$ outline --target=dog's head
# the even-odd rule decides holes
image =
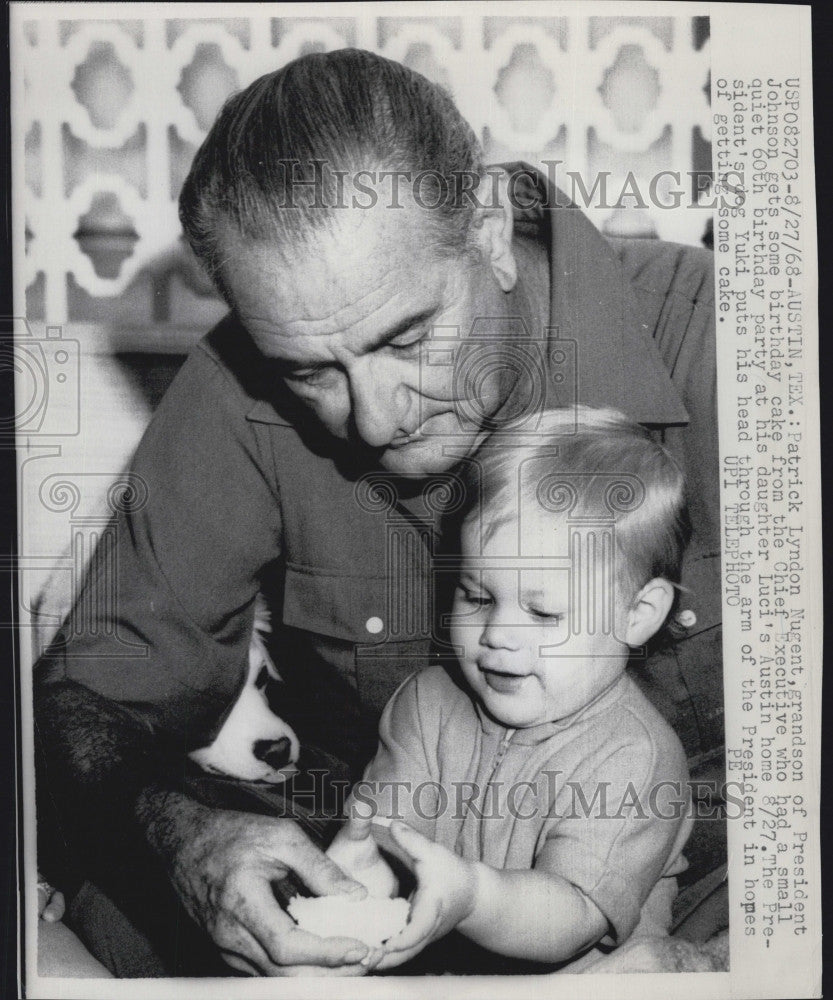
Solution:
[[[276,784],[284,782],[297,772],[296,764],[301,749],[294,730],[278,714],[281,698],[282,681],[265,645],[263,634],[269,631],[268,615],[260,600],[256,606],[255,625],[250,642],[248,671],[245,683],[214,741],[208,746],[191,753],[190,758],[206,771],[243,780]]]

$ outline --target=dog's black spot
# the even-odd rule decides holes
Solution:
[[[262,686],[263,693],[270,711],[277,716],[283,718],[285,706],[287,698],[286,691],[286,686],[282,681],[274,679],[270,674]]]
[[[289,764],[292,746],[289,738],[284,736],[276,740],[257,740],[253,745],[253,754],[255,758],[267,764],[277,771]]]

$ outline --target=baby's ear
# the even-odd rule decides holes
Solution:
[[[640,647],[659,631],[668,616],[674,600],[674,586],[667,580],[658,576],[643,586],[635,598],[628,615],[626,642],[631,647]]]

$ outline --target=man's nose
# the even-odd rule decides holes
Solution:
[[[356,432],[365,443],[372,447],[383,447],[389,444],[394,437],[406,431],[402,424],[408,407],[407,391],[394,372],[386,371],[384,364],[364,364],[355,365],[349,376],[350,384],[352,419]]]

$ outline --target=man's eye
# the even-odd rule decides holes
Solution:
[[[308,369],[286,372],[282,375],[286,381],[295,385],[313,387],[326,384],[332,377],[332,371],[326,368],[319,368],[317,369]]]
[[[400,335],[389,342],[387,346],[394,348],[398,355],[406,355],[419,353],[420,346],[428,331],[422,329],[416,329]]]

